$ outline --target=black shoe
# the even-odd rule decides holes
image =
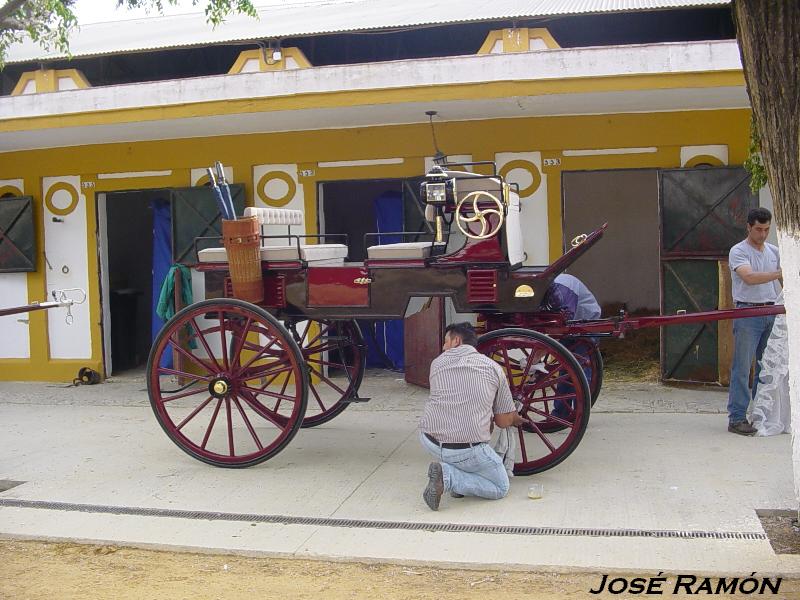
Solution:
[[[735,423],[729,423],[728,427],[728,431],[737,434],[747,436],[752,436],[758,431],[747,420],[743,420]]]
[[[462,498],[466,497],[464,495],[454,491],[452,491],[451,490],[450,495],[452,498]]]
[[[441,464],[437,462],[433,462],[429,464],[428,475],[429,481],[423,493],[423,499],[432,511],[438,511],[441,498],[444,491],[443,474]]]

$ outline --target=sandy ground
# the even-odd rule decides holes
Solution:
[[[601,574],[538,573],[441,569],[413,566],[341,563],[158,551],[67,543],[0,540],[0,598],[9,600],[70,599],[159,600],[166,598],[198,600],[276,598],[341,600],[354,598],[387,599],[479,599],[492,598],[536,600],[548,598],[610,598],[631,597],[627,594],[590,594],[589,590],[598,588]],[[800,599],[800,581],[784,581],[776,598]],[[663,587],[664,595],[671,595],[675,580],[672,576]]]

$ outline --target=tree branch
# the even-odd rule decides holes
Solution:
[[[9,0],[2,6],[0,6],[0,28],[4,28],[5,24],[10,20],[12,15],[29,1],[27,0]]]

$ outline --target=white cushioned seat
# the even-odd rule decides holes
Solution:
[[[411,242],[387,244],[378,245],[367,247],[368,259],[384,260],[395,259],[421,259],[428,258],[431,253],[431,241],[424,241],[422,242]]]
[[[320,245],[301,245],[299,255],[297,246],[261,246],[260,251],[261,260],[268,261],[294,261],[302,259],[316,266],[327,266],[343,264],[348,252],[347,246],[340,244],[324,244]],[[198,252],[198,260],[203,263],[220,262],[227,262],[227,255],[225,247],[203,249]]]

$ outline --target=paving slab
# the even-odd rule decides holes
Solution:
[[[715,573],[800,575],[800,557],[774,555],[757,517],[756,509],[796,509],[789,435],[750,439],[727,433],[723,414],[726,394],[713,388],[683,389],[650,384],[607,384],[579,447],[565,462],[540,475],[513,478],[509,497],[500,501],[443,498],[441,511],[431,513],[421,499],[429,459],[417,441],[416,426],[425,398],[425,390],[405,384],[399,374],[382,372],[367,377],[361,393],[374,400],[351,408],[325,426],[300,431],[286,450],[267,462],[247,469],[217,469],[188,457],[164,435],[151,413],[140,374],[91,387],[65,388],[50,384],[0,383],[1,456],[0,479],[26,482],[0,494],[0,536],[97,541],[128,545],[333,559],[535,569]],[[528,499],[527,487],[533,480],[544,484],[544,498]]]

